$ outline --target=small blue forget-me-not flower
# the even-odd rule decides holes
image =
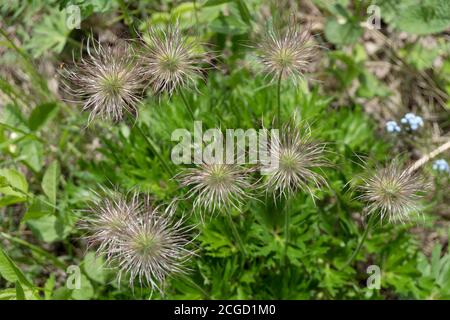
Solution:
[[[450,172],[450,167],[446,160],[442,159],[438,159],[433,163],[433,167],[432,165],[433,170],[444,172]]]
[[[416,115],[412,113],[408,113],[401,119],[401,123],[409,125],[409,128],[414,131],[418,129],[419,127],[423,127],[424,123],[422,117]]]
[[[396,121],[387,121],[385,127],[386,127],[386,131],[390,133],[396,133],[401,131],[401,129],[399,125],[398,125]]]

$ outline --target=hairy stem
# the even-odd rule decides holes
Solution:
[[[241,251],[245,258],[246,254],[247,255],[243,242],[235,225],[232,218],[231,214],[228,211],[226,214],[228,218],[229,223],[235,238],[236,238],[237,241]]]
[[[194,113],[193,112],[189,105],[185,96],[182,90],[180,90],[180,95],[186,108],[188,111],[191,117],[192,121],[195,121]]]
[[[141,127],[136,123],[134,127],[136,127],[139,134],[143,137],[152,153],[156,156],[161,164],[169,175],[170,177],[174,177],[174,173],[171,168],[167,165],[167,161],[165,161],[158,149],[155,145],[151,138],[146,135],[143,131]],[[128,117],[131,122],[132,125],[134,121],[131,116],[132,115],[128,114]]]
[[[284,210],[285,212],[284,226],[285,240],[285,244],[283,262],[285,266],[287,263],[287,254],[289,239],[289,234],[290,214],[290,202],[287,198]]]
[[[283,71],[282,69],[281,71],[278,78],[277,85],[277,128],[280,129],[281,121],[281,83]]]
[[[341,269],[343,269],[350,265],[353,261],[361,249],[366,239],[369,232],[372,227],[375,220],[375,215],[371,214],[368,221],[365,229],[362,235],[356,248],[350,257]]]
[[[450,141],[448,141],[442,145],[431,152],[425,155],[418,160],[414,163],[407,169],[409,173],[411,173],[418,169],[432,159],[443,152],[449,149],[450,149]]]
[[[204,297],[210,300],[212,299],[210,295],[200,286],[186,275],[181,275],[180,277],[185,283],[201,292]]]

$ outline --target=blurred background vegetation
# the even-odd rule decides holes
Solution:
[[[282,232],[283,217],[273,205],[250,201],[241,212],[232,212],[248,254],[245,260],[241,255],[224,217],[218,217],[200,226],[199,256],[191,261],[190,281],[170,279],[164,299],[450,299],[450,255],[448,245],[450,210],[449,173],[432,171],[432,162],[423,167],[424,175],[434,183],[423,204],[423,217],[404,225],[382,225],[372,231],[353,265],[339,270],[354,249],[363,230],[363,206],[347,188],[349,181],[363,171],[361,158],[386,164],[398,155],[408,163],[429,152],[450,138],[449,96],[450,92],[450,3],[445,0],[329,0],[272,1],[256,0],[139,1],[125,0],[7,0],[0,3],[0,226],[0,299],[123,299],[162,298],[144,287],[129,288],[116,283],[114,270],[104,269],[102,260],[87,250],[76,223],[98,185],[116,186],[125,191],[135,187],[152,194],[157,202],[169,201],[180,194],[179,188],[133,126],[98,121],[87,129],[87,115],[78,107],[65,102],[58,71],[81,54],[83,41],[91,34],[103,42],[113,43],[121,38],[133,39],[150,24],[166,24],[178,20],[185,34],[199,37],[219,54],[215,70],[208,72],[206,83],[199,83],[199,93],[189,93],[187,97],[205,128],[260,128],[262,123],[270,123],[275,114],[275,87],[254,70],[254,54],[247,44],[255,40],[272,17],[286,22],[293,13],[301,23],[310,24],[316,41],[321,47],[320,56],[311,67],[307,80],[295,86],[286,81],[282,86],[283,118],[288,119],[293,113],[311,121],[315,138],[329,143],[333,167],[325,170],[330,187],[319,192],[316,204],[306,195],[299,193],[291,204],[291,242],[288,248],[289,266],[281,271],[279,264],[284,252]],[[139,126],[155,141],[170,167],[176,172],[181,169],[170,162],[171,132],[177,128],[194,128],[179,96],[171,99],[147,97],[140,107]],[[420,130],[390,134],[385,129],[386,121],[399,120],[409,111],[421,116],[426,124]],[[367,289],[368,265],[378,265],[382,270],[381,290]],[[81,269],[81,289],[73,290],[66,286],[71,264]],[[377,4],[381,17],[380,29],[367,28],[367,22],[374,13],[367,8]],[[81,28],[71,28],[70,20],[79,9]]]

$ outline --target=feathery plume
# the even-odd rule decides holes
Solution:
[[[285,31],[283,31],[272,26],[267,28],[264,35],[256,47],[259,59],[263,65],[264,72],[274,80],[280,77],[284,79],[289,78],[295,82],[304,77],[304,74],[312,60],[317,54],[317,46],[312,43],[311,39],[310,26],[307,26],[301,30],[295,18],[291,18]]]
[[[148,284],[152,289],[161,291],[167,277],[174,274],[187,272],[183,265],[195,253],[188,248],[193,240],[188,239],[193,227],[184,226],[184,218],[175,218],[176,207],[172,203],[165,209],[153,206],[148,196],[142,197],[135,191],[131,197],[120,194],[115,194],[101,201],[93,209],[95,217],[88,217],[83,223],[83,227],[92,234],[86,237],[89,244],[98,246],[97,252],[106,256],[108,266],[119,269],[118,279],[119,283],[123,273],[127,274],[132,287],[137,279],[140,284]]]
[[[143,88],[142,72],[140,68],[136,63],[136,56],[130,45],[124,41],[114,47],[102,44],[92,38],[88,38],[86,47],[87,57],[82,57],[78,63],[75,61],[73,67],[64,69],[62,76],[68,81],[65,85],[67,92],[83,104],[83,111],[90,110],[89,123],[96,117],[103,119],[111,120],[115,122],[121,120],[126,112],[133,114],[137,114],[137,107]]]
[[[170,95],[179,88],[196,88],[196,83],[199,78],[204,79],[203,73],[206,65],[210,64],[208,59],[209,53],[203,51],[200,45],[195,39],[191,39],[183,36],[179,28],[178,23],[174,25],[170,25],[165,28],[159,27],[149,27],[147,33],[143,38],[144,47],[141,53],[141,58],[143,62],[144,73],[149,80],[152,88],[155,93],[161,93],[166,92]]]
[[[390,222],[396,223],[399,222],[404,222],[410,219],[412,213],[417,213],[419,208],[418,200],[421,198],[421,194],[429,185],[415,172],[402,169],[397,160],[386,167],[378,169],[363,179],[363,184],[358,188],[363,194],[358,198],[368,202],[368,214],[372,214],[379,213],[382,221],[385,217]]]
[[[126,196],[114,191],[109,191],[103,187],[100,193],[95,193],[97,200],[88,211],[88,215],[84,217],[80,224],[81,228],[90,234],[85,237],[89,247],[97,247],[97,254],[104,254],[108,257],[110,257],[117,240],[130,223],[136,218],[138,212],[142,209],[136,194],[129,201]]]
[[[311,138],[311,129],[307,123],[295,124],[295,119],[283,125],[278,135],[271,135],[270,153],[276,157],[279,166],[270,169],[265,183],[267,190],[273,192],[280,197],[288,197],[299,190],[308,192],[314,199],[314,193],[311,187],[314,186],[320,188],[327,185],[325,178],[314,170],[329,164],[325,157],[325,144],[313,142]]]
[[[226,207],[238,207],[245,199],[250,197],[250,192],[253,188],[249,175],[251,170],[245,169],[238,165],[232,164],[208,164],[204,163],[194,168],[189,168],[182,174],[179,177],[180,182],[183,187],[189,187],[188,198],[194,198],[194,207],[199,207],[213,211]]]

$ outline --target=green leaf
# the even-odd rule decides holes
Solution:
[[[19,281],[20,283],[25,285],[30,288],[34,287],[33,285],[11,259],[3,250],[4,249],[0,248],[0,275],[5,279],[10,282],[15,282]]]
[[[0,193],[10,197],[10,199],[16,199],[18,203],[26,200],[26,196],[28,192],[28,184],[24,176],[18,171],[14,169],[0,169],[1,184],[0,185]]]
[[[41,218],[27,221],[27,224],[36,236],[43,241],[51,243],[52,242],[63,239],[68,230],[60,220],[54,215],[46,216]]]
[[[328,41],[334,44],[339,45],[349,45],[357,42],[363,33],[363,29],[356,22],[347,21],[343,23],[339,23],[336,19],[332,18],[333,19],[328,20],[325,27],[325,35]]]
[[[56,115],[58,110],[58,105],[55,103],[45,103],[40,105],[33,109],[28,121],[28,125],[31,130],[36,131],[46,124],[46,123]]]
[[[241,17],[244,22],[249,26],[251,26],[251,22],[252,18],[250,14],[250,12],[245,2],[241,0],[235,0]]]
[[[55,282],[56,282],[54,273],[53,275],[52,273],[45,283],[44,288],[44,296],[45,300],[50,300],[52,296],[53,291],[55,287]]]
[[[65,10],[59,11],[56,7],[50,11],[50,14],[44,16],[42,20],[35,25],[32,30],[33,30],[30,40],[26,46],[26,49],[30,50],[34,58],[37,58],[50,51],[57,53],[60,53],[63,49],[66,43],[66,39],[67,39],[71,30],[67,27],[67,15]]]
[[[226,3],[228,3],[233,1],[235,0],[208,0],[202,7],[214,6],[219,5]]]
[[[24,157],[24,163],[31,169],[35,172],[39,172],[42,168],[43,162],[43,147],[42,143],[39,142],[34,140],[27,140],[23,145],[22,153]]]
[[[404,31],[416,34],[422,34],[422,35],[435,33],[443,31],[450,27],[450,2],[446,0],[426,0],[417,5],[409,6],[403,10],[398,18],[397,23],[398,28]]]
[[[48,198],[50,202],[53,206],[56,204],[56,199],[58,184],[60,173],[59,164],[57,160],[54,160],[49,166],[44,174],[41,186],[45,194]]]
[[[25,294],[23,289],[22,286],[21,286],[19,281],[16,281],[16,299],[19,300],[26,300],[25,298]]]
[[[0,275],[6,280],[13,283],[19,280],[18,279],[18,278],[15,271],[8,258],[3,252],[0,248]]]
[[[105,271],[103,267],[104,263],[104,261],[101,257],[97,257],[94,252],[90,252],[85,255],[83,267],[85,272],[89,278],[97,282],[101,283],[105,283],[106,281],[106,275]]]
[[[49,205],[46,201],[43,195],[42,197],[43,199],[39,198],[42,196],[37,196],[32,199],[32,202],[24,216],[22,218],[20,223],[24,223],[30,220],[38,219],[46,215],[50,215],[54,212],[54,208]]]
[[[74,299],[79,300],[87,300],[91,299],[94,295],[94,289],[91,283],[87,277],[83,274],[81,274],[80,288],[78,289],[73,289],[72,296]]]

